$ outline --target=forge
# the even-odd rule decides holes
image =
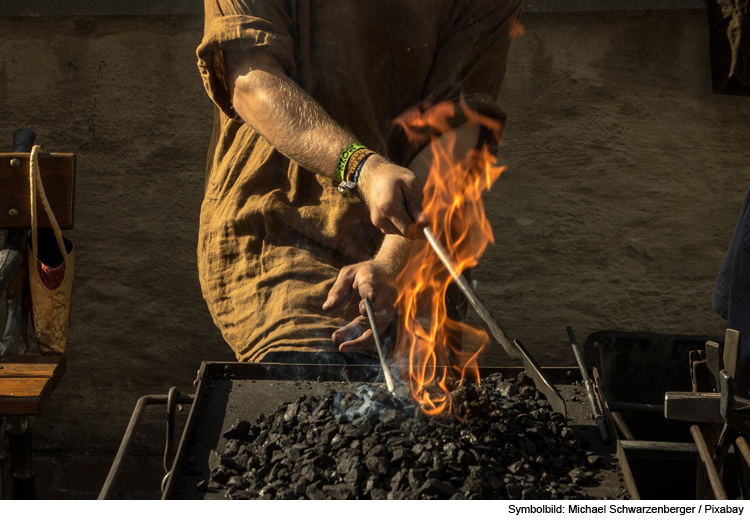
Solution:
[[[547,368],[544,375],[553,380],[566,401],[568,418],[555,411],[521,368],[483,368],[481,388],[468,384],[454,394],[454,403],[466,414],[461,420],[448,416],[426,417],[411,398],[393,398],[382,383],[372,383],[372,367],[331,367],[306,379],[282,379],[299,376],[302,369],[296,365],[204,363],[199,373],[194,403],[162,496],[167,499],[306,498],[442,499],[629,498],[614,446],[603,444],[587,404],[577,369]]]

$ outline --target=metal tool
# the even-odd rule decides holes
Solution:
[[[522,359],[522,355],[509,339],[498,323],[491,314],[481,302],[465,278],[458,272],[454,263],[447,251],[437,239],[429,227],[425,227],[423,231],[430,245],[450,273],[458,287],[466,296],[476,312],[488,326],[492,334],[510,357],[516,359]]]
[[[545,395],[555,411],[567,416],[563,398],[551,383],[547,380],[536,362],[518,340],[511,342],[501,327],[480,300],[465,278],[457,270],[455,264],[445,248],[437,239],[429,227],[425,227],[423,231],[430,245],[451,275],[457,285],[467,298],[476,312],[488,326],[493,336],[511,358],[522,360],[528,375],[534,380],[538,390]]]
[[[539,366],[520,341],[517,339],[513,341],[522,356],[524,367],[528,376],[534,380],[536,388],[545,396],[555,412],[560,413],[567,418],[565,402],[562,396],[557,390],[543,375]]]
[[[385,359],[385,353],[378,328],[373,307],[371,302],[365,298],[364,302],[371,328],[374,338],[379,358],[383,371],[387,388],[389,392],[394,393],[394,383]]]
[[[605,421],[594,393],[593,389],[583,357],[578,345],[572,326],[567,326],[566,328],[568,335],[585,387],[591,409],[603,442],[608,443],[610,439],[606,428]]]
[[[714,463],[707,444],[698,425],[691,425],[690,432],[695,442],[699,456],[706,470],[708,479],[714,495],[714,498],[718,500],[727,500],[727,495],[722,483],[722,480]]]
[[[732,377],[725,369],[720,372],[721,395],[720,400],[720,412],[722,417],[727,425],[739,433],[745,435],[750,435],[750,401],[743,398],[735,397]]]

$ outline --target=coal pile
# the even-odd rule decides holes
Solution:
[[[229,441],[221,451],[212,451],[209,459],[210,479],[199,482],[199,489],[225,494],[230,499],[540,499],[587,498],[581,489],[603,462],[600,456],[584,451],[574,432],[533,386],[533,381],[522,373],[517,380],[505,380],[497,373],[476,384],[468,384],[453,393],[454,416],[426,417],[410,398],[396,399],[378,385],[352,385],[341,391],[331,390],[319,396],[305,396],[280,406],[271,416],[260,416],[255,424],[240,420],[223,435]]]

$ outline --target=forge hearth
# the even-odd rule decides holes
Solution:
[[[291,373],[290,367],[207,363],[200,373],[196,402],[180,446],[173,474],[168,482],[165,497],[218,499],[235,498],[333,499],[500,498],[623,498],[626,494],[613,449],[600,443],[597,431],[587,412],[582,387],[573,383],[557,385],[568,402],[568,420],[553,410],[520,369],[485,369],[482,387],[468,385],[455,394],[455,407],[464,418],[426,417],[411,399],[393,399],[381,384],[267,379]],[[556,369],[556,376],[574,379],[575,370]],[[349,368],[348,376],[356,378],[357,371]]]

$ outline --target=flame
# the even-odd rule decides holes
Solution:
[[[408,380],[412,395],[427,416],[451,411],[451,391],[459,388],[466,378],[479,382],[478,358],[490,341],[486,332],[450,318],[446,304],[446,292],[453,278],[427,243],[414,243],[406,265],[397,278],[399,325],[399,336],[395,354],[397,362],[408,365]],[[440,135],[450,130],[456,117],[456,106],[451,103],[442,103],[426,110],[412,109],[396,120],[404,129],[410,141],[419,147],[429,142],[432,159],[427,182],[424,188],[423,211],[428,215],[432,231],[445,247],[455,263],[459,273],[475,265],[489,243],[494,242],[491,226],[486,218],[482,194],[490,189],[505,168],[495,165],[496,157],[487,146],[470,149],[463,159],[456,159],[454,149],[456,145],[455,136],[447,135],[440,139]],[[462,105],[460,109],[466,121],[480,125],[499,142],[502,127],[499,123]],[[462,342],[474,345],[465,352]]]

